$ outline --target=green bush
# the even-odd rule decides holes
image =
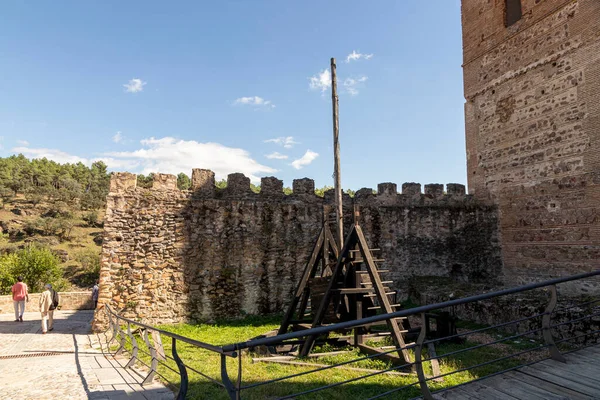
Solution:
[[[0,258],[0,294],[10,294],[12,285],[16,282],[16,275],[13,275],[13,267],[16,263],[16,254],[3,254]]]
[[[71,238],[71,234],[74,226],[75,226],[76,222],[73,218],[62,217],[56,219],[57,223],[58,230],[57,235],[61,240],[68,240]]]
[[[23,230],[27,235],[31,236],[38,232],[41,228],[40,226],[40,222],[36,219],[34,220],[26,220],[23,224]]]
[[[96,211],[91,211],[84,213],[82,216],[82,220],[90,227],[94,227],[97,225],[98,221],[98,212]]]
[[[81,284],[86,285],[93,285],[97,281],[99,277],[100,267],[100,262],[101,258],[99,252],[92,249],[85,249],[77,253],[75,260],[82,264],[83,272],[80,279]]]
[[[106,195],[108,194],[108,190],[104,191],[98,192],[88,192],[83,195],[80,201],[80,205],[82,209],[91,210],[98,209],[104,206],[105,202]]]
[[[57,200],[52,202],[47,210],[42,216],[52,218],[72,218],[74,217],[73,213],[73,209],[77,207],[75,203],[67,203],[63,201]]]
[[[73,228],[75,226],[76,220],[72,218],[59,216],[55,218],[51,217],[41,217],[27,225],[25,231],[30,235],[38,229],[44,236],[56,236],[62,240],[70,240]]]
[[[0,199],[2,199],[2,208],[14,197],[14,193],[11,189],[4,187],[0,187]]]
[[[47,191],[45,187],[35,186],[32,187],[26,190],[25,194],[28,201],[35,207],[39,204],[45,199],[47,195]]]
[[[33,245],[31,245],[14,253],[0,256],[0,289],[3,294],[10,294],[10,288],[16,281],[16,276],[22,275],[24,281],[28,286],[30,292],[39,292],[43,291],[44,285],[48,283],[52,284],[54,289],[58,291],[64,290],[67,286],[66,282],[62,277],[62,272],[59,266],[59,261],[56,257],[49,249]]]

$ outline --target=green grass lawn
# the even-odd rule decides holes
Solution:
[[[244,341],[277,328],[281,317],[249,317],[242,320],[197,325],[185,324],[163,326],[159,328],[187,337],[218,346]],[[349,379],[358,378],[369,373],[336,368],[334,368],[247,389],[242,391],[241,399],[273,399],[327,385],[334,385]],[[299,397],[303,399],[357,399],[368,398],[416,382],[416,374],[404,375],[381,374]],[[443,358],[440,364],[442,374],[458,370],[529,348],[537,347],[540,343],[527,341],[509,341],[506,345],[480,348]],[[314,369],[313,367],[256,362],[252,363],[252,357],[261,357],[244,351],[241,356],[242,370],[242,387]],[[184,363],[221,383],[220,355],[178,341],[177,346],[178,353]],[[429,381],[431,391],[453,386],[508,368],[522,364],[524,360],[512,358],[468,371],[463,371],[444,377],[442,382]],[[229,399],[226,391],[216,384],[188,369],[189,380],[188,399]],[[309,358],[297,361],[330,365],[363,357],[356,349],[349,347],[346,354],[317,358]],[[158,368],[165,384],[171,381],[173,390],[178,391],[179,375],[167,367],[178,370],[174,361],[169,360]],[[349,364],[345,367],[363,368],[374,370],[381,370],[391,367],[389,363],[376,359],[369,359]],[[438,356],[479,344],[478,342],[468,341],[461,344],[437,344],[436,349]],[[383,398],[407,399],[420,395],[420,388],[416,385]],[[237,380],[239,358],[227,358],[227,371],[234,384]],[[164,351],[171,356],[171,340],[163,336]],[[425,362],[425,372],[431,374],[430,362]],[[148,365],[150,358],[140,352],[140,356]],[[328,345],[316,351],[332,351]],[[496,339],[502,336],[494,332],[491,338]]]

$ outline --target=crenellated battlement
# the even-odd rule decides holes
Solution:
[[[283,181],[275,177],[261,177],[260,193],[252,192],[250,179],[241,173],[233,173],[228,175],[226,189],[220,189],[215,186],[215,175],[213,171],[205,169],[192,169],[191,190],[182,191],[177,188],[177,176],[170,174],[155,173],[151,189],[137,188],[137,175],[125,172],[119,172],[111,174],[110,195],[121,195],[138,191],[160,192],[163,198],[170,191],[176,193],[192,193],[196,196],[205,198],[262,200],[271,201],[283,201],[287,199],[321,199],[315,193],[315,181],[309,178],[293,179],[292,194],[286,195],[283,190]],[[445,192],[443,184],[434,183],[424,185],[424,193],[420,183],[411,182],[403,183],[399,194],[397,183],[385,182],[377,185],[377,192],[370,188],[361,188],[355,194],[354,198],[356,203],[363,203],[371,201],[379,201],[383,204],[390,205],[422,204],[427,205],[433,205],[432,201],[441,200],[450,200],[454,203],[465,201],[473,202],[472,196],[467,195],[465,186],[461,184],[447,183]],[[330,205],[335,202],[334,190],[330,189],[324,193],[323,202]],[[349,201],[351,197],[344,192],[344,202]]]
[[[261,180],[261,187],[260,196],[264,197],[275,198],[281,197],[283,194],[283,181],[275,177],[262,177]]]
[[[175,175],[167,174],[161,174],[159,173],[154,175],[152,186],[152,190],[177,190],[177,179]]]
[[[259,194],[252,191],[250,179],[242,173],[229,174],[225,189],[215,186],[215,172],[205,169],[193,169],[190,190],[178,190],[176,175],[156,173],[150,188],[137,187],[137,175],[129,173],[112,173],[104,225],[100,303],[113,305],[115,309],[127,309],[126,316],[154,324],[237,315],[243,313],[258,314],[279,312],[290,297],[322,226],[334,208],[335,194],[332,188],[319,197],[315,193],[315,181],[308,178],[294,179],[292,194],[285,194],[283,181],[275,177],[263,177]],[[348,229],[354,218],[351,208],[356,205],[360,210],[359,222],[368,241],[373,247],[382,249],[381,255],[390,271],[386,278],[394,282],[393,289],[402,288],[412,275],[456,277],[460,279],[493,279],[501,273],[500,250],[497,244],[497,208],[465,194],[465,185],[404,183],[399,193],[397,183],[387,182],[377,185],[377,191],[367,187],[358,190],[353,197],[343,192],[344,226]],[[96,319],[95,328],[102,326],[102,319]]]
[[[214,195],[216,189],[215,182],[215,176],[213,171],[205,169],[193,169],[192,171],[191,186],[193,191],[206,195],[210,196]]]
[[[137,188],[137,175],[132,173],[124,172],[115,172],[111,174],[109,189],[109,193],[118,193],[123,192]]]
[[[227,180],[227,186],[225,189],[225,193],[227,197],[241,197],[252,193],[250,186],[250,179],[242,173],[233,173],[228,175]]]

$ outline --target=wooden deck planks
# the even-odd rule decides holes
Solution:
[[[570,377],[555,371],[550,372],[534,368],[531,365],[520,369],[521,372],[545,381],[554,383],[558,385],[596,398],[600,397],[600,390],[587,380],[583,379],[583,383],[579,381],[574,380]]]
[[[448,399],[457,400],[478,400],[478,398],[472,396],[468,393],[461,390],[461,388],[457,388],[450,391],[437,394],[433,394],[434,399],[439,400],[444,400]]]
[[[545,381],[536,377],[524,373],[520,372],[510,372],[506,374],[511,377],[539,388],[543,388],[543,390],[558,396],[563,399],[584,400],[590,400],[594,398],[591,396],[556,384],[552,382]]]
[[[473,382],[460,387],[461,390],[468,393],[475,398],[479,400],[506,400],[508,399],[515,400],[516,398],[499,391],[492,387],[484,385],[479,382]]]
[[[548,360],[532,365],[535,368],[545,368],[546,371],[556,371],[556,374],[561,374],[569,373],[567,374],[577,375],[581,377],[580,381],[587,382],[596,386],[600,386],[600,368],[596,365],[583,362],[580,359],[575,361],[571,359],[567,364],[562,363],[558,363]]]
[[[501,392],[518,399],[559,400],[564,400],[564,397],[556,395],[545,390],[513,378],[508,373],[500,375],[481,381],[487,386],[492,387]]]
[[[434,395],[435,399],[458,400],[468,399],[513,400],[518,399],[527,400],[546,399],[550,400],[567,399],[581,400],[600,399],[600,345],[596,345],[566,355],[567,364],[551,360],[545,360],[506,373],[463,385],[459,387]]]

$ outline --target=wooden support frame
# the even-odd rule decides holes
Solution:
[[[322,325],[325,317],[326,311],[330,304],[334,293],[345,293],[349,295],[361,296],[361,279],[356,279],[356,271],[353,262],[355,258],[355,254],[359,253],[364,266],[370,279],[372,288],[368,288],[370,293],[374,293],[383,313],[390,313],[394,311],[388,298],[387,291],[381,279],[376,265],[361,228],[358,223],[357,216],[355,210],[355,222],[351,227],[338,258],[327,288],[312,323],[313,328]],[[405,364],[411,361],[403,336],[404,329],[401,322],[395,318],[386,321],[395,345],[398,349],[399,356]],[[300,349],[299,356],[306,357],[312,350],[316,337],[309,335]],[[361,332],[356,332],[354,338],[355,346],[362,343]],[[362,306],[352,310],[361,314],[358,318],[362,317]],[[338,309],[345,304],[334,304],[334,308]],[[354,305],[359,303],[355,300]]]
[[[304,320],[304,316],[310,297],[310,288],[308,284],[309,280],[315,277],[318,271],[319,264],[322,260],[321,276],[327,276],[328,261],[330,253],[336,260],[339,255],[338,247],[329,227],[326,220],[325,221],[314,246],[308,262],[305,267],[303,274],[279,329],[277,335],[283,334],[287,332],[294,319],[294,315],[298,316],[297,320]]]

